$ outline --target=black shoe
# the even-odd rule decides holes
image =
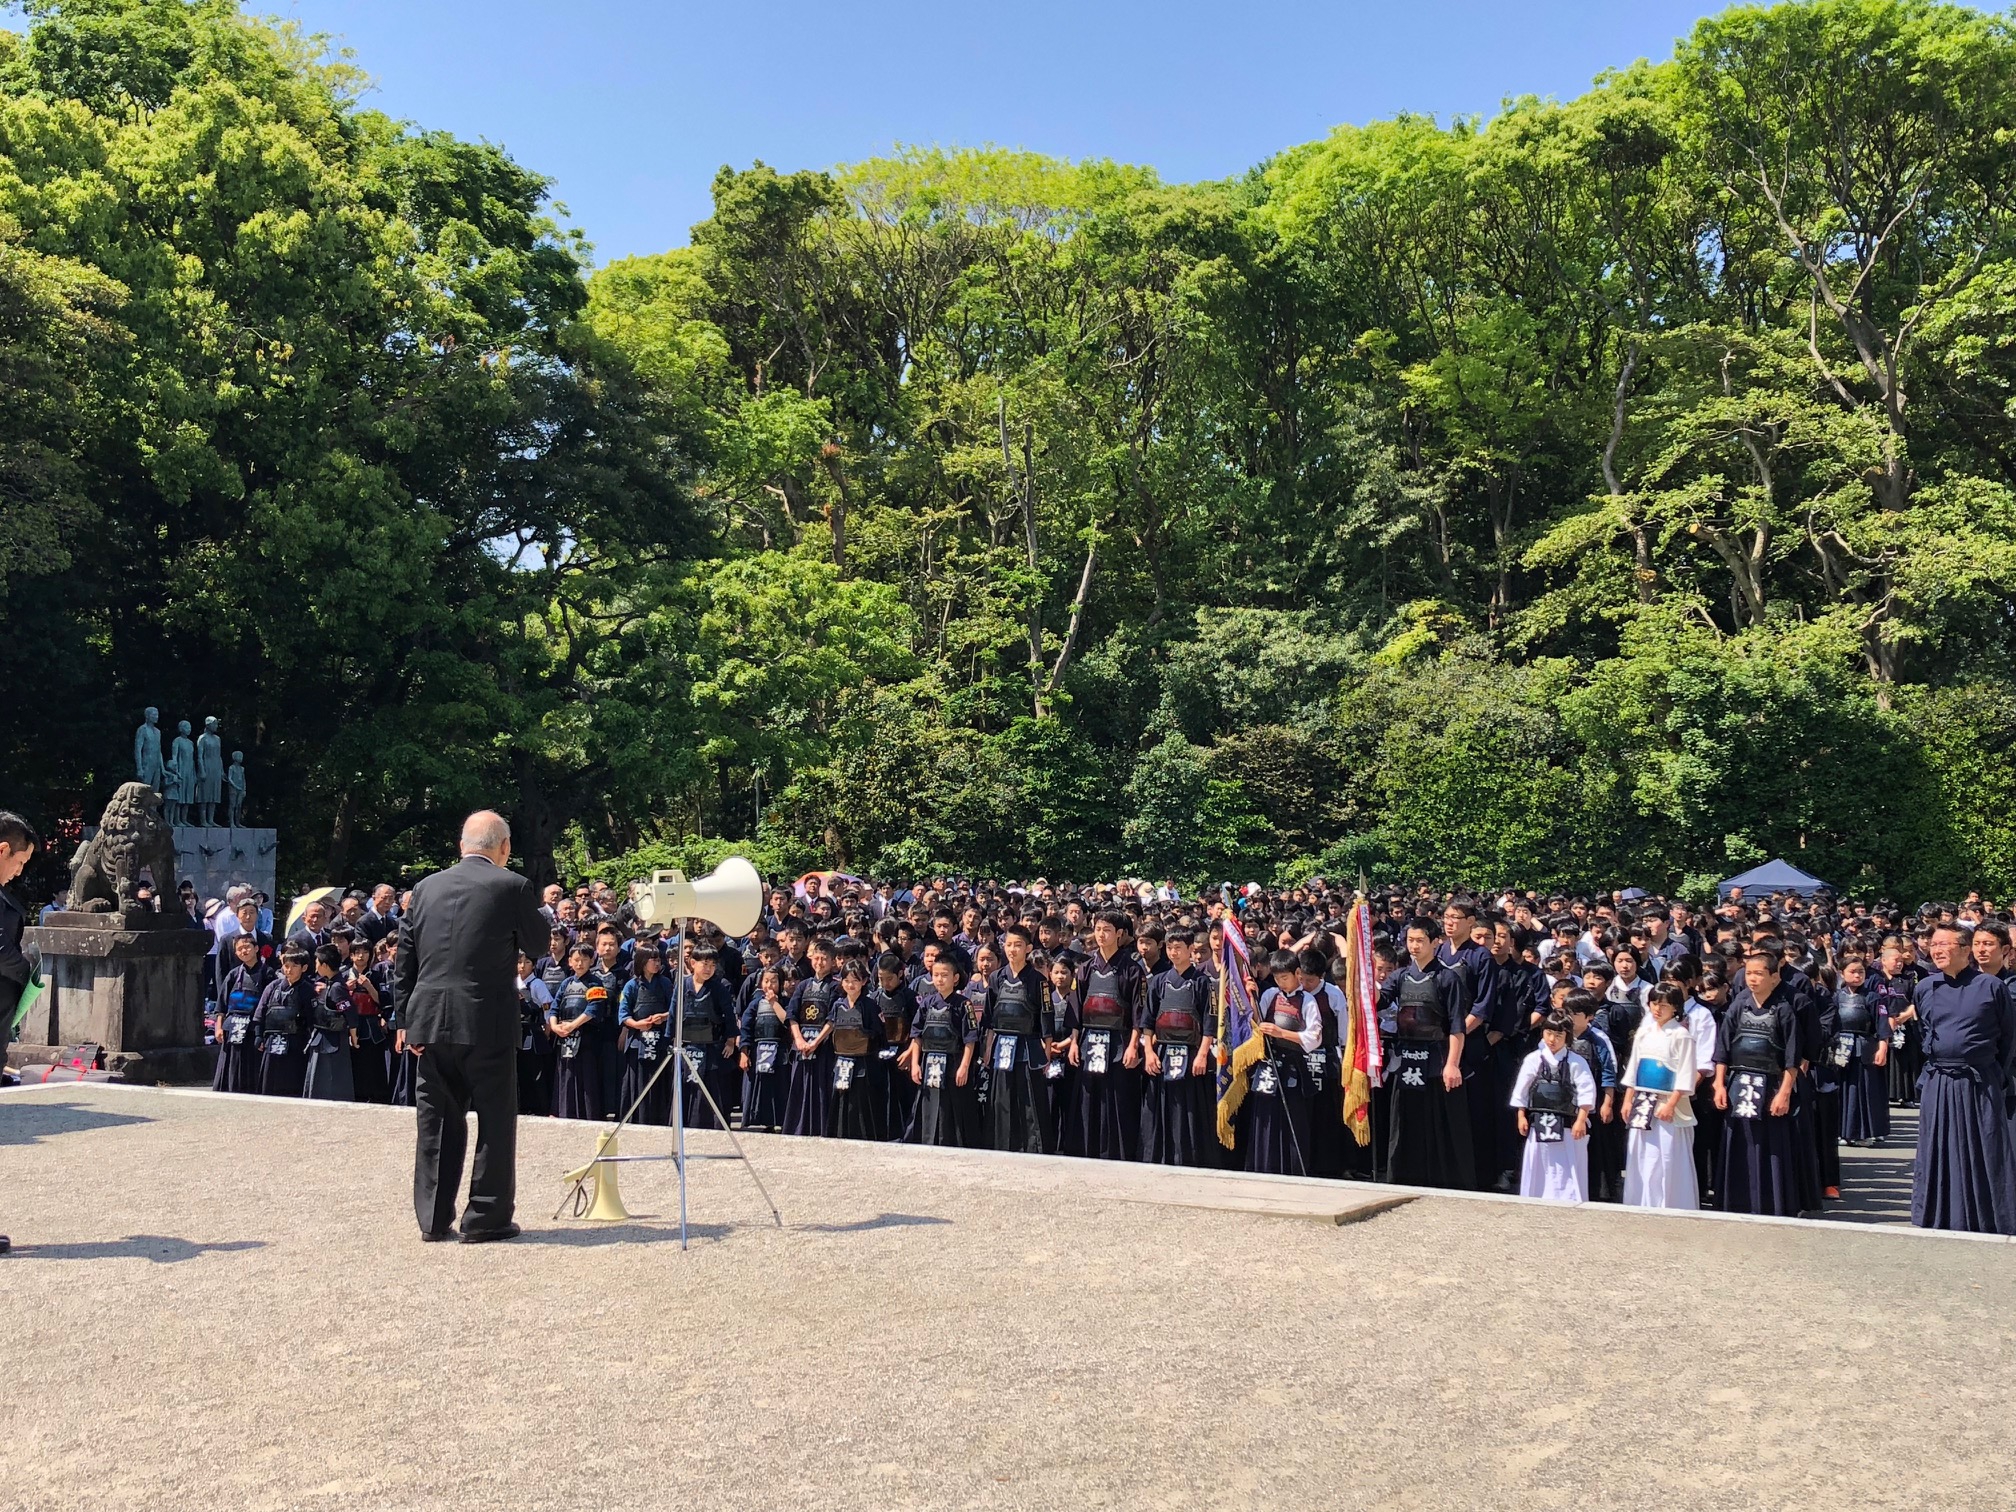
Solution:
[[[464,1229],[460,1235],[460,1242],[466,1244],[484,1243],[515,1238],[523,1231],[517,1223],[508,1223],[500,1227],[485,1228],[473,1230]]]
[[[0,1254],[5,1254],[11,1251],[11,1242],[5,1235],[0,1235]]]
[[[451,1231],[422,1231],[420,1236],[425,1243],[443,1242],[456,1238],[455,1232]]]

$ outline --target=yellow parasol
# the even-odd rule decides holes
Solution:
[[[333,914],[343,894],[343,889],[334,885],[309,890],[295,899],[289,912],[283,936],[290,936],[297,932],[306,909],[310,904],[320,903]]]

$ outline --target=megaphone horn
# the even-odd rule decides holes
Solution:
[[[677,919],[699,919],[719,926],[728,936],[745,936],[761,918],[762,882],[753,865],[743,857],[729,857],[708,876],[689,881],[679,870],[658,870],[636,902],[637,915],[648,924],[668,924]]]

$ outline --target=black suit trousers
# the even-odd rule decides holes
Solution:
[[[468,1200],[462,1219],[462,1231],[500,1228],[511,1222],[514,1214],[517,1099],[517,1047],[509,1042],[493,1047],[431,1043],[417,1059],[415,1097],[418,1131],[414,1177],[415,1212],[422,1231],[444,1233],[454,1226],[457,1197],[468,1140],[466,1117],[472,1110],[477,1116],[477,1139]]]

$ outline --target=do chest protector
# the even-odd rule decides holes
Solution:
[[[995,988],[994,1027],[998,1034],[1028,1035],[1037,1032],[1037,1008],[1029,989],[1018,979],[1010,976],[1002,978]]]
[[[1783,1027],[1778,1014],[1765,1010],[1742,1009],[1738,1013],[1730,1048],[1731,1064],[1740,1069],[1775,1075],[1785,1070],[1786,1048]]]
[[[1171,981],[1165,983],[1160,995],[1153,1029],[1158,1041],[1193,1050],[1201,1041],[1203,1020],[1200,984],[1193,980]]]
[[[1396,994],[1396,1032],[1399,1039],[1416,1042],[1446,1041],[1449,1035],[1447,1013],[1440,984],[1436,976],[1404,973],[1400,976]]]
[[[1125,1028],[1125,1011],[1120,998],[1120,980],[1118,971],[1106,966],[1094,966],[1088,973],[1085,1001],[1081,1013],[1081,1022],[1085,1028],[1115,1031]]]

